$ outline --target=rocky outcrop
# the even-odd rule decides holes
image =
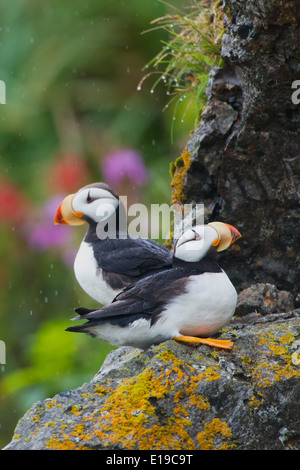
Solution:
[[[283,3],[279,0],[224,0],[223,5],[225,17],[223,40],[221,54],[224,61],[224,67],[212,70],[207,93],[207,104],[201,116],[200,124],[191,137],[183,153],[184,159],[175,167],[172,185],[173,197],[177,202],[204,203],[206,212],[206,221],[219,220],[231,223],[241,231],[244,239],[222,254],[222,266],[239,289],[243,289],[254,283],[270,283],[297,296],[300,291],[299,262],[300,230],[299,218],[300,184],[299,144],[300,136],[300,105],[292,101],[293,83],[299,79],[300,61],[300,3],[296,0]]]
[[[222,331],[221,337],[234,340],[235,347],[230,353],[205,346],[197,347],[182,345],[172,340],[153,347],[146,351],[123,347],[110,353],[98,374],[89,382],[74,390],[66,391],[46,400],[35,403],[19,422],[12,440],[4,449],[9,450],[69,449],[144,450],[164,449],[169,450],[233,449],[238,450],[269,449],[300,449],[300,311],[280,312],[263,315],[257,311],[244,315],[236,316],[231,324]]]
[[[235,313],[236,316],[242,316],[252,312],[259,312],[263,315],[281,312],[288,312],[294,309],[294,304],[293,297],[290,292],[278,290],[276,286],[268,283],[256,283],[258,284],[251,285],[239,293],[238,298],[237,307]]]

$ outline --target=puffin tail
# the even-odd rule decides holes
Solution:
[[[87,321],[86,323],[79,325],[69,327],[65,329],[65,331],[78,332],[87,333],[93,336],[89,331],[90,321]],[[99,310],[97,309],[90,309],[83,307],[79,307],[74,309],[75,312],[79,314],[79,315],[73,318],[72,317],[72,321],[84,319],[86,315],[93,312]]]
[[[97,310],[99,309],[90,309],[83,307],[77,307],[79,308],[75,308],[74,311],[79,314],[80,317],[79,318]]]
[[[74,332],[88,333],[87,328],[87,323],[85,323],[81,325],[72,326],[65,329],[65,331]]]
[[[75,308],[74,311],[79,314],[79,315],[71,319],[73,321],[79,320],[84,318],[84,317],[90,313],[91,313],[97,310],[98,309],[90,309],[83,307],[78,307],[80,308]]]

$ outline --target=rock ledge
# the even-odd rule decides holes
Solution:
[[[19,422],[12,440],[4,449],[9,450],[67,449],[146,450],[161,449],[176,450],[231,449],[243,450],[266,449],[300,449],[300,310],[294,310],[288,313],[263,316],[257,313],[239,317],[220,335],[235,342],[234,351],[228,352],[212,349],[206,346],[190,347],[169,341],[146,351],[122,347],[110,353],[98,374],[89,382],[74,390],[66,391],[46,400],[35,403]]]

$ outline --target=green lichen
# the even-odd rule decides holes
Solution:
[[[181,156],[177,158],[175,162],[175,167],[178,168],[183,167],[185,164],[184,160],[182,156]]]
[[[175,162],[172,161],[170,164],[170,168],[169,170],[171,177],[173,177],[176,169],[176,165]]]

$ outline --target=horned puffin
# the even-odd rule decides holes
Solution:
[[[232,317],[236,307],[237,293],[229,278],[214,259],[214,252],[224,250],[241,237],[239,231],[230,225],[219,222],[213,222],[208,224],[187,229],[179,238],[175,244],[171,269],[152,274],[140,280],[117,295],[111,304],[96,310],[81,308],[74,309],[79,314],[74,320],[85,319],[85,323],[67,328],[70,332],[82,332],[107,341],[116,346],[126,345],[146,350],[150,346],[171,339],[181,342],[196,344],[203,343],[213,347],[231,349],[233,345],[231,341],[209,338],[220,330]]]
[[[109,304],[122,289],[151,273],[170,268],[172,264],[172,254],[167,248],[152,240],[131,236],[127,233],[121,232],[119,225],[119,217],[125,209],[117,194],[106,183],[93,183],[82,188],[74,194],[67,196],[60,204],[55,215],[55,224],[81,225],[87,223],[88,229],[74,261],[74,271],[76,279],[85,292],[102,305]],[[105,227],[112,221],[111,225],[115,228],[113,237],[105,235]]]

